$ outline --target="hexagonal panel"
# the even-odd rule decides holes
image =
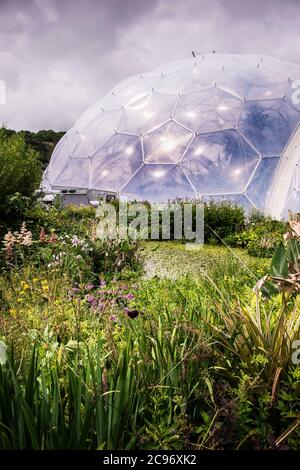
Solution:
[[[81,132],[77,132],[77,142],[72,155],[75,158],[91,157],[109,138],[113,136],[120,120],[121,111],[117,111],[105,112],[101,111],[96,118],[86,127],[82,128]]]
[[[50,160],[50,166],[56,165],[60,166],[63,160],[73,155],[76,146],[80,140],[78,133],[72,128],[62,137],[56,146]]]
[[[127,132],[135,134],[143,134],[171,118],[177,99],[175,96],[162,93],[152,92],[154,93],[141,95],[131,102],[123,109],[120,122],[118,128],[118,132]]]
[[[176,163],[180,161],[188,145],[191,141],[193,137],[193,134],[180,125],[173,121],[169,121],[154,131],[148,133],[143,137],[144,155],[145,161],[149,163]]]
[[[242,63],[225,67],[218,79],[217,86],[246,100],[261,99],[279,99],[284,97],[287,88],[289,75],[286,70],[285,72],[275,60],[271,65],[263,61],[259,57],[256,61],[252,58],[248,63]]]
[[[201,194],[206,194],[235,193],[243,191],[253,172],[259,160],[259,156],[247,142],[235,130],[225,130],[217,132],[200,135],[195,138],[185,154],[181,164],[186,172],[188,177],[196,189]]]
[[[158,72],[141,75],[136,75],[128,79],[124,80],[119,84],[114,87],[112,91],[107,94],[102,100],[101,104],[105,111],[118,110],[132,102],[136,101],[138,97],[146,94],[150,94],[160,80],[161,76]]]
[[[292,100],[291,104],[287,104],[289,103],[284,99],[286,110],[288,114],[291,125],[291,127],[293,131],[298,128],[298,127],[300,123],[300,100],[299,102],[295,101],[295,104]],[[298,91],[299,101],[300,99],[300,92]]]
[[[257,208],[263,211],[268,200],[269,195],[271,187],[280,158],[278,157],[271,157],[269,158],[262,158],[257,167],[253,176],[246,190],[246,194],[249,198],[254,204]]]
[[[70,157],[66,160],[64,160],[64,164],[61,168],[55,167],[49,169],[50,173],[50,178],[53,185],[54,186],[72,188],[80,188],[89,189],[89,159],[75,159]]]
[[[179,98],[174,115],[174,119],[197,133],[201,133],[228,128],[233,128],[237,123],[240,113],[242,105],[242,101],[228,93],[215,87],[192,93],[183,95]]]
[[[287,106],[283,100],[265,100],[261,101],[252,101],[246,102],[243,108],[240,119],[238,123],[238,128],[243,134],[256,148],[261,153],[267,156],[280,155],[287,144],[299,120],[299,115],[297,119],[297,113],[287,111]]]
[[[186,84],[188,79],[190,76],[190,70],[191,70],[190,66],[188,71],[186,67],[170,73],[162,73],[160,79],[160,80],[156,86],[155,91],[159,92],[177,95],[180,93]]]
[[[296,163],[295,169],[293,173],[292,179],[290,182],[288,190],[288,196],[286,201],[285,202],[284,213],[287,214],[289,210],[290,211],[297,213],[299,213],[300,203],[300,156],[297,165]]]
[[[130,199],[143,200],[147,200],[152,202],[159,201],[167,202],[169,200],[173,200],[177,198],[190,198],[195,197],[195,193],[192,188],[188,180],[179,166],[173,165],[145,164],[135,175],[123,189],[120,196],[126,196]]]
[[[220,74],[220,67],[205,60],[199,60],[194,63],[188,78],[185,85],[181,89],[180,93],[182,94],[189,93],[201,90],[204,88],[211,87],[215,86],[216,83]]]
[[[122,187],[132,176],[143,163],[142,156],[141,139],[138,137],[120,134],[116,134],[99,150],[91,160],[91,179],[90,184],[92,188],[110,191],[119,191]]]
[[[88,108],[77,120],[74,125],[74,129],[78,132],[80,133],[84,129],[98,117],[102,112],[102,102],[98,102]]]

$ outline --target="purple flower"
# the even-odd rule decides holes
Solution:
[[[124,298],[130,300],[134,299],[134,295],[131,293],[127,293],[129,294],[124,295]]]
[[[93,303],[95,301],[95,297],[91,295],[86,295],[85,299],[86,297],[86,299],[89,303]]]
[[[106,284],[107,283],[103,280],[100,280],[100,286],[105,286]]]
[[[76,236],[74,236],[71,241],[72,245],[75,246],[79,245],[80,241],[79,240]]]
[[[79,290],[79,288],[78,287],[74,287],[72,288],[73,292],[78,292]]]
[[[112,315],[111,317],[111,321],[116,322],[117,320],[117,319],[116,315]]]
[[[94,287],[94,285],[92,284],[88,284],[84,287],[88,290],[92,290]]]

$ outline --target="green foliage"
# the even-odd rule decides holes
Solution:
[[[82,237],[88,236],[95,228],[96,224],[96,213],[94,207],[70,206],[62,208],[58,201],[58,205],[46,206],[40,203],[35,204],[26,211],[26,220],[28,226],[37,237],[40,230],[43,226],[47,232],[54,232],[58,235],[71,234],[75,234]]]
[[[6,137],[2,128],[0,131],[0,160],[1,164],[0,169],[0,188],[2,197],[5,198],[18,192],[24,196],[30,196],[37,186],[41,175],[38,160],[37,153],[28,147],[27,146],[22,135],[15,135],[9,138]]]
[[[0,189],[1,193],[0,212],[0,218],[2,223],[5,227],[19,223],[26,209],[32,201],[34,191],[39,185],[41,174],[41,169],[37,153],[26,145],[24,138],[21,134],[17,135],[7,136],[4,129],[0,129]]]
[[[299,448],[299,375],[291,363],[293,340],[299,338],[299,245],[293,236],[278,248],[272,262],[250,257],[244,249],[209,246],[189,251],[182,242],[143,242],[141,255],[139,243],[118,240],[102,241],[96,238],[96,221],[94,208],[62,207],[58,202],[51,208],[36,203],[27,213],[26,223],[6,235],[3,246],[3,268],[0,279],[0,449],[242,449]],[[224,238],[247,248],[259,234],[282,232],[281,224],[256,214],[247,224],[251,230],[245,231],[243,210],[233,205],[212,203],[205,206],[208,222],[206,236],[215,246]],[[144,263],[145,276],[141,276],[141,257]],[[273,283],[272,291],[265,282]]]
[[[257,288],[262,289],[264,293],[272,294],[275,290],[284,294],[286,303],[295,293],[299,293],[300,283],[300,222],[289,221],[289,229],[284,237],[284,241],[280,242],[273,256],[271,266],[270,272],[258,283]]]
[[[247,219],[245,230],[229,236],[224,240],[231,246],[247,248],[249,255],[259,257],[272,257],[278,245],[279,244],[286,229],[286,223],[272,219],[271,217],[265,216],[259,212],[253,211],[250,215],[248,221]]]
[[[228,201],[218,202],[211,201],[203,203],[204,209],[204,242],[212,244],[222,244],[223,240],[229,237],[233,237],[244,229],[245,225],[245,216],[243,208]],[[184,201],[179,199],[173,203],[183,206],[184,204],[188,203],[192,206],[191,229],[196,229],[196,213],[197,204],[193,201]],[[174,241],[174,212],[170,211],[170,239]],[[162,233],[162,224],[163,218],[161,212],[159,215],[159,240],[163,240]],[[151,239],[151,221],[149,217],[148,238]],[[118,213],[119,208],[119,201],[115,200],[113,203]],[[151,208],[150,203],[146,201],[142,203],[149,209]],[[184,239],[184,221],[182,219],[182,233]],[[132,219],[133,218],[128,218],[128,224]]]
[[[34,150],[38,153],[38,157],[40,161],[43,168],[45,169],[50,159],[52,153],[58,141],[62,138],[65,133],[63,132],[58,132],[51,130],[41,130],[37,132],[23,131],[17,132],[9,129],[3,128],[2,132],[5,137],[20,136],[24,137],[25,144]]]
[[[233,237],[236,234],[242,231],[245,225],[245,217],[243,208],[235,204],[228,202],[216,202],[212,201],[204,204],[204,240],[207,242],[221,244],[223,240],[229,237]]]
[[[77,354],[70,350],[63,354],[61,349],[60,359],[45,360],[34,347],[25,375],[20,376],[18,369],[19,365],[12,352],[6,364],[0,367],[0,449],[66,449],[125,448],[131,444],[130,439],[126,433],[128,426],[126,419],[129,414],[128,404],[129,393],[134,393],[135,385],[132,379],[129,366],[129,358],[130,346],[120,357],[114,370],[107,371],[103,365],[101,342],[92,353],[86,348],[83,365]],[[105,391],[105,382],[109,387],[109,392]]]

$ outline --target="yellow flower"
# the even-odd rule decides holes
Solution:
[[[10,314],[13,316],[15,316],[17,314],[17,310],[15,308],[11,308],[10,310]]]
[[[25,281],[21,281],[21,284],[20,282],[22,289],[26,289],[25,290],[30,288],[29,284]]]
[[[34,284],[35,283],[39,281],[40,280],[36,277],[34,278],[33,279]]]

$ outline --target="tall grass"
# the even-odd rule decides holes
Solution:
[[[280,296],[267,300],[257,299],[251,289],[260,273],[261,266],[240,266],[237,260],[222,257],[200,278],[194,279],[190,276],[176,281],[156,278],[139,283],[134,301],[138,316],[133,320],[124,313],[116,312],[116,320],[111,321],[111,311],[99,317],[86,309],[78,323],[94,325],[86,334],[76,334],[77,328],[67,329],[65,335],[36,336],[29,359],[18,343],[18,349],[14,351],[13,342],[15,331],[9,336],[8,361],[0,367],[0,449],[123,449],[140,448],[163,449],[243,447],[248,440],[248,433],[260,435],[254,417],[252,429],[247,420],[245,427],[239,423],[243,414],[249,419],[248,400],[241,413],[232,405],[240,396],[239,386],[245,370],[253,377],[259,376],[269,392],[278,367],[287,371],[290,348],[290,343],[299,330],[299,311],[297,302],[283,308]],[[227,442],[228,429],[225,424],[230,418],[233,422],[229,431],[233,433],[232,444]],[[275,420],[276,435],[284,435],[285,428]],[[268,418],[266,413],[261,419],[264,425]],[[61,308],[50,302],[51,308]],[[63,321],[71,323],[74,317]],[[37,308],[43,305],[37,300]]]
[[[50,449],[123,448],[132,446],[133,440],[126,433],[126,420],[129,416],[129,394],[131,398],[131,407],[134,403],[135,389],[128,358],[129,348],[125,349],[113,369],[109,372],[102,367],[98,349],[93,358],[87,350],[86,361],[77,361],[76,356],[68,359],[66,365],[58,362],[43,364],[37,351],[34,347],[29,365],[22,372],[12,352],[5,366],[0,366],[0,449]],[[131,419],[131,431],[135,430]]]

